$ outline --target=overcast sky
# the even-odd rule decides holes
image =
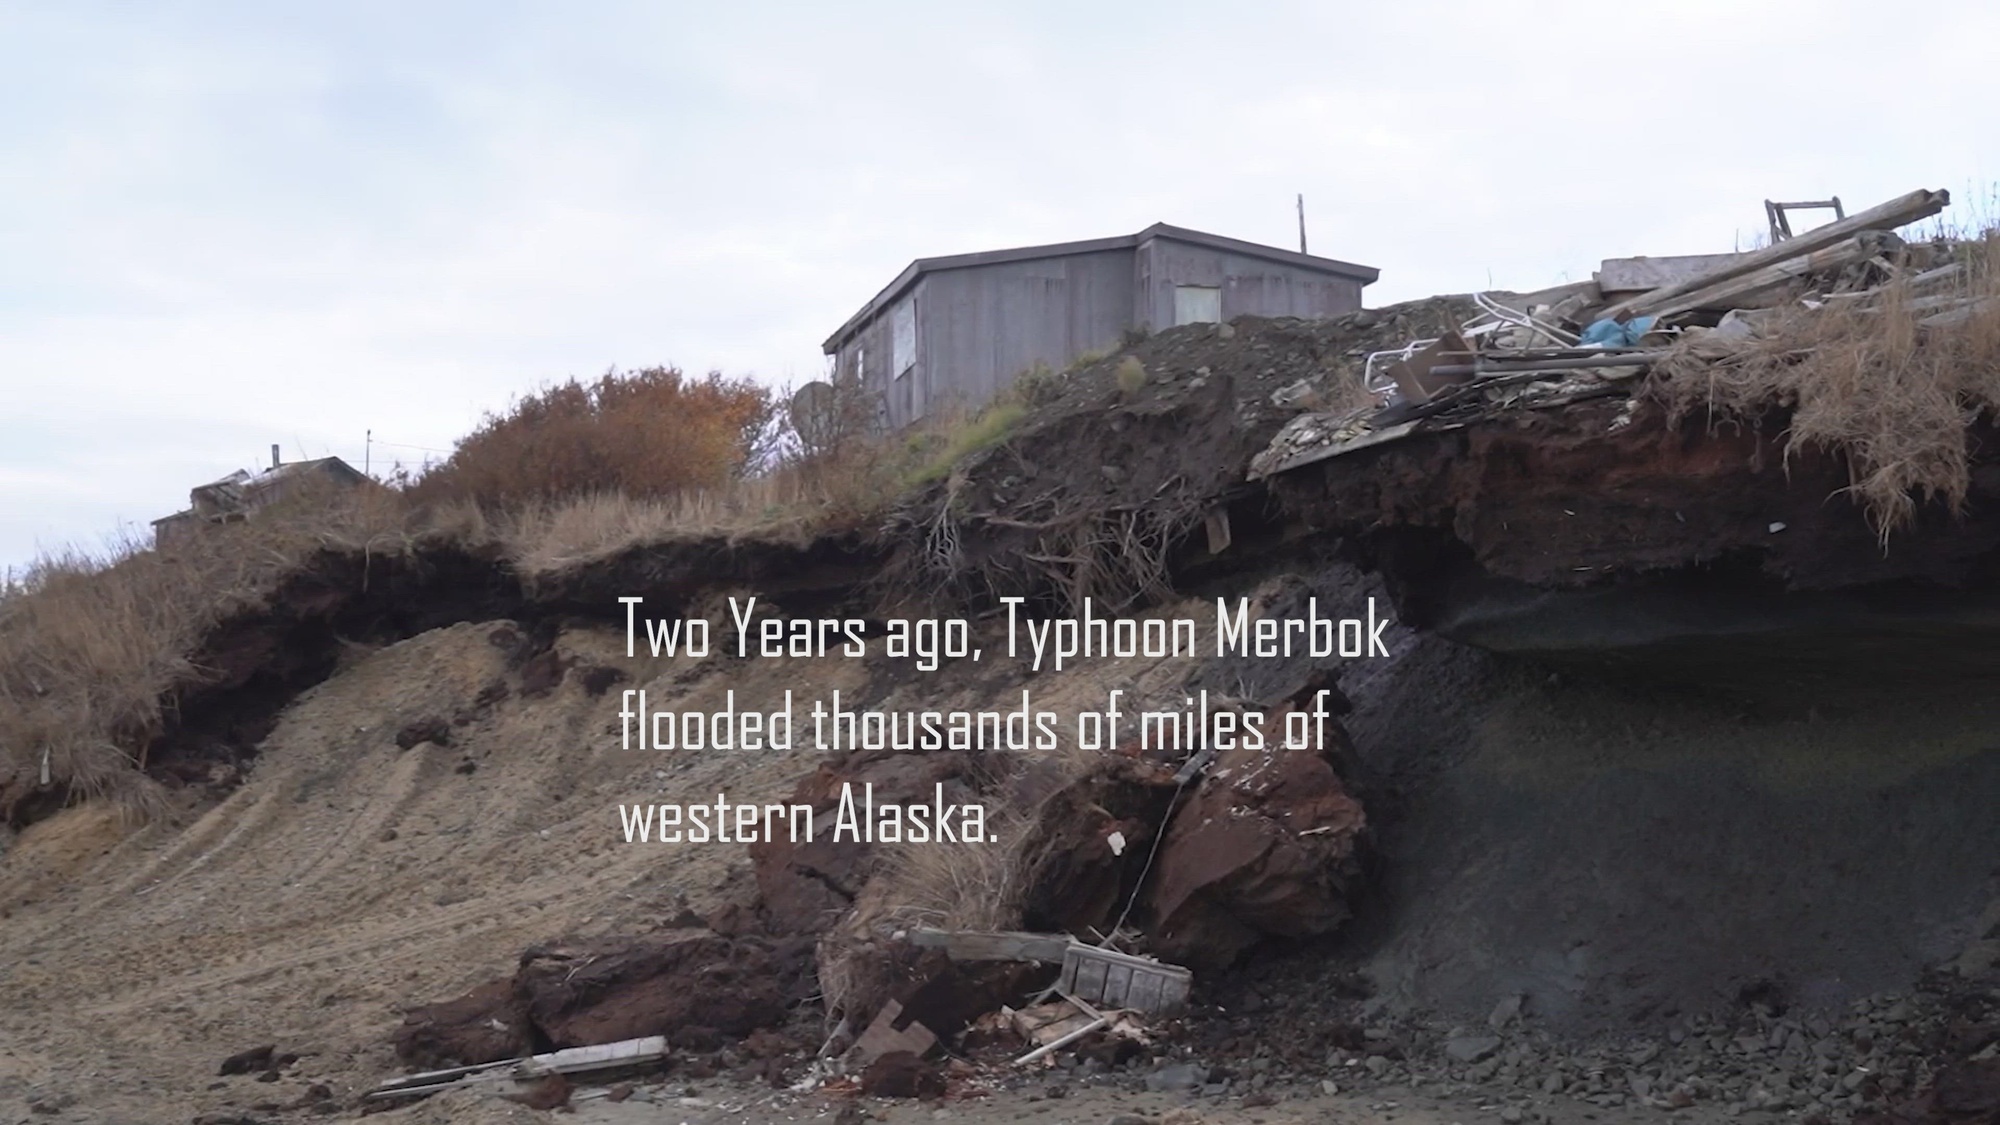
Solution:
[[[1527,289],[1583,277],[1606,255],[1724,252],[1762,227],[1762,199],[1840,196],[1855,209],[1921,186],[1953,190],[1956,213],[1988,209],[2000,145],[2000,6],[1969,0],[1904,7],[1851,0],[1634,4],[1465,2],[864,4],[480,3],[103,4],[0,1],[0,568],[69,542],[88,546],[185,505],[187,487],[262,461],[276,441],[288,459],[337,453],[359,465],[371,426],[383,459],[445,449],[486,411],[547,380],[662,362],[795,383],[821,373],[820,341],[914,257],[1133,232],[1157,220],[1281,246],[1295,244],[1293,193],[1305,193],[1313,251],[1381,268],[1368,304],[1491,286]]]

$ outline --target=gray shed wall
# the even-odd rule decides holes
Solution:
[[[954,401],[967,408],[980,407],[1011,385],[1016,377],[1039,362],[1061,371],[1086,351],[1116,347],[1124,330],[1139,325],[1157,331],[1173,326],[1175,285],[1219,287],[1223,320],[1242,315],[1323,318],[1361,308],[1361,281],[1243,254],[1156,237],[1137,246],[939,269],[920,275],[899,300],[880,309],[836,352],[836,378],[856,377],[881,397],[883,423],[900,429]],[[915,367],[901,376],[892,370],[894,310],[907,300],[916,302]]]
[[[1139,298],[1136,322],[1156,331],[1174,327],[1174,288],[1185,284],[1221,288],[1222,318],[1226,321],[1242,315],[1318,319],[1353,311],[1361,308],[1362,282],[1283,263],[1157,237],[1142,244],[1136,252]]]
[[[926,276],[918,286],[919,375],[924,376],[930,403],[941,404],[954,397],[967,407],[978,407],[1011,386],[1016,377],[1039,362],[1060,370],[1085,351],[1114,346],[1129,323],[1133,306],[1132,256],[1129,249],[944,271]]]

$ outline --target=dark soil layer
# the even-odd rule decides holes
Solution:
[[[1485,653],[1400,627],[1390,630],[1391,658],[1347,662],[1341,682],[1355,709],[1343,719],[1360,755],[1361,791],[1377,831],[1377,875],[1354,924],[1334,941],[1310,943],[1245,970],[1266,977],[1288,962],[1303,981],[1318,981],[1329,965],[1358,967],[1390,1009],[1481,1020],[1506,996],[1527,995],[1527,1009],[1553,1028],[1630,1028],[1686,1014],[1736,1010],[1747,993],[1802,1011],[1838,1011],[1858,997],[1903,988],[1974,940],[1981,911],[2000,890],[2000,698],[1962,683],[1878,685],[1870,663],[1779,689],[1770,677],[1734,692],[1666,687],[1650,669],[1587,672]],[[1338,563],[1311,576],[1322,602],[1356,613],[1373,585]],[[1292,988],[1265,988],[1282,1007]]]
[[[190,659],[201,678],[178,691],[169,727],[145,750],[148,772],[171,783],[196,783],[229,776],[249,760],[282,711],[298,694],[334,673],[344,646],[388,643],[461,621],[481,621],[517,616],[526,608],[519,585],[501,562],[452,548],[434,548],[408,554],[321,551],[272,593],[264,608],[239,614],[215,627]]]
[[[1561,411],[1529,412],[1408,439],[1325,461],[1273,479],[1272,488],[1287,510],[1317,529],[1349,537],[1356,558],[1382,573],[1405,622],[1495,651],[1641,659],[1675,675],[1706,669],[1711,681],[1737,683],[1776,672],[1824,674],[1871,664],[1877,677],[2000,672],[1990,642],[2000,625],[2000,463],[1995,432],[1983,427],[1973,437],[1980,454],[1966,511],[1954,515],[1933,502],[1884,546],[1843,491],[1847,472],[1839,458],[1807,451],[1786,462],[1771,419],[1765,431],[1669,429],[1657,411],[1642,408],[1619,427],[1617,401],[1596,401]]]

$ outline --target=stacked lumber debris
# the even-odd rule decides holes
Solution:
[[[1674,346],[1699,336],[1719,349],[1755,335],[1761,320],[1780,307],[1872,306],[1895,284],[1926,327],[1944,326],[1969,316],[1977,298],[1952,291],[1964,270],[1943,244],[1907,244],[1892,231],[1940,213],[1950,203],[1947,191],[1919,190],[1755,251],[1736,254],[1606,260],[1591,280],[1528,294],[1496,292],[1473,295],[1480,314],[1454,331],[1367,356],[1363,376],[1375,402],[1340,414],[1308,413],[1294,418],[1250,464],[1253,480],[1419,433],[1460,427],[1499,411],[1558,408],[1587,398],[1630,395],[1633,383]]]
[[[1097,1034],[1142,1045],[1149,1040],[1146,1020],[1175,1015],[1187,1006],[1193,976],[1187,968],[1078,941],[1067,935],[957,931],[919,929],[905,936],[917,948],[942,949],[953,962],[1035,962],[1061,966],[1057,979],[1017,1008],[1005,1005],[980,1017],[974,1027],[1009,1029],[1033,1048],[1012,1061],[1016,1067],[1046,1060],[1057,1051]],[[921,1057],[941,1036],[906,1013],[902,1003],[893,1000],[883,1008],[851,1049],[849,1061],[865,1067],[890,1053],[905,1049]]]

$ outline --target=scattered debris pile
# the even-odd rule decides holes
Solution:
[[[1938,213],[1946,194],[1919,192],[1719,264],[1640,293],[1605,295],[1598,280],[1526,296],[1480,295],[1481,315],[1453,330],[1369,357],[1374,401],[1346,411],[1297,415],[1251,465],[1292,517],[1347,539],[1357,560],[1384,574],[1403,622],[1491,650],[1546,653],[1656,650],[1690,637],[1915,634],[1926,627],[1978,628],[2000,530],[1989,503],[2000,495],[1994,408],[2000,405],[2000,304],[1992,240],[1905,244],[1885,229]]]
[[[1915,296],[1926,326],[1948,326],[1983,299],[1974,295],[1926,295],[1964,277],[1963,263],[1937,260],[1945,252],[1933,246],[1908,246],[1890,230],[1940,213],[1950,200],[1947,192],[1921,190],[1753,253],[1699,259],[1702,271],[1618,300],[1608,300],[1601,284],[1634,271],[1610,260],[1594,279],[1529,294],[1476,294],[1480,315],[1458,328],[1368,356],[1365,384],[1378,400],[1344,412],[1303,414],[1289,422],[1251,466],[1252,477],[1266,477],[1416,434],[1458,428],[1509,410],[1558,408],[1587,398],[1630,395],[1630,384],[1680,344],[1702,343],[1711,356],[1755,335],[1763,313],[1797,301],[1810,308],[1871,305],[1886,298],[1894,281],[1900,294]]]
[[[1434,335],[1475,311],[1464,298],[1438,297],[1316,321],[1243,317],[1227,324],[1193,324],[1131,342],[1117,354],[1087,360],[1067,375],[1031,371],[1016,389],[1026,411],[1004,440],[961,461],[948,477],[902,504],[889,530],[891,574],[897,589],[928,591],[946,604],[979,604],[995,596],[1019,594],[1079,609],[1086,596],[1112,610],[1170,594],[1167,556],[1218,507],[1256,490],[1244,488],[1245,465],[1299,409],[1337,409],[1351,402],[1367,356],[1417,334]]]
[[[980,906],[987,917],[1061,924],[1066,932],[947,931],[907,925],[894,909],[906,871],[884,859],[885,844],[818,834],[809,842],[753,845],[759,909],[730,921],[795,937],[726,936],[708,929],[529,949],[511,980],[490,982],[458,998],[412,1009],[394,1038],[398,1056],[413,1066],[487,1069],[543,1051],[666,1036],[677,1050],[713,1050],[795,1018],[816,943],[827,1014],[841,1025],[822,1052],[826,1074],[860,1074],[862,1089],[930,1089],[928,1055],[944,1044],[981,1046],[1026,1066],[1066,1049],[1099,1050],[1120,1059],[1153,1043],[1151,1027],[1185,1009],[1194,974],[1174,960],[1221,970],[1259,940],[1327,934],[1350,917],[1368,820],[1335,765],[1351,756],[1335,716],[1347,706],[1329,675],[1317,675],[1262,709],[1262,726],[1252,726],[1235,700],[1218,706],[1255,734],[1220,752],[1124,749],[1065,783],[1010,766],[1005,755],[858,752],[824,764],[801,784],[793,799],[828,813],[857,791],[875,802],[991,799],[1032,804],[1011,847],[979,850],[1019,867],[1005,880],[1017,897]],[[392,1096],[425,1092],[474,1072],[452,1070],[402,1081]],[[979,897],[993,886],[971,881],[961,891]]]

